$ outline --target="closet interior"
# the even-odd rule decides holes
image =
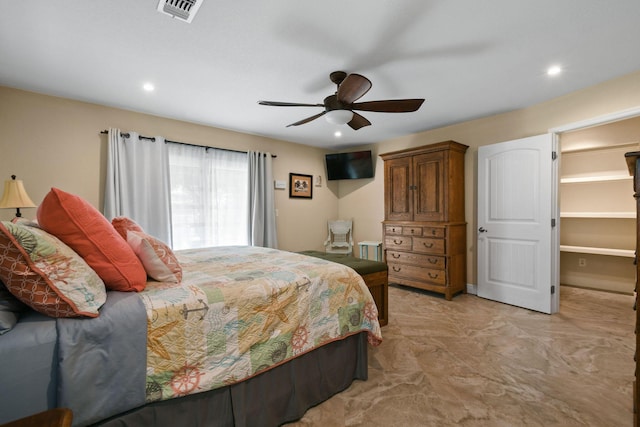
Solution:
[[[629,174],[624,155],[628,151],[640,151],[640,117],[638,117],[560,134],[561,161],[560,166],[560,284],[633,295],[636,279],[634,262],[636,239],[636,208],[633,196],[633,180]]]

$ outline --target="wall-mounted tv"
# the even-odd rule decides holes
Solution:
[[[374,175],[371,150],[354,152],[326,154],[327,180],[359,179],[364,178],[372,178]]]

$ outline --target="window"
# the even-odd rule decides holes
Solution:
[[[174,249],[186,249],[219,246],[248,244],[247,224],[248,212],[248,167],[247,154],[224,150],[169,143],[169,156],[171,184],[172,236]]]

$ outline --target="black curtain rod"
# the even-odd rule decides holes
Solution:
[[[176,141],[169,140],[165,140],[165,143],[171,143],[202,148],[209,149],[214,149],[232,152],[243,153],[247,154],[247,151],[237,150],[225,148],[212,147]],[[155,142],[155,137],[151,137],[140,135],[138,135],[138,138],[148,140]],[[130,138],[130,133],[121,132],[120,135],[126,138]],[[104,130],[99,133],[104,134],[108,134],[108,130]],[[275,158],[278,156],[273,154],[270,157]]]

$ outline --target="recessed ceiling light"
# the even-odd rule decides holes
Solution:
[[[338,130],[339,131],[336,131],[335,130],[334,135],[336,138],[340,138],[342,136],[342,132]]]
[[[153,84],[151,83],[144,83],[143,88],[145,91],[150,92],[154,91],[155,88]]]
[[[562,68],[558,65],[552,65],[554,66],[550,66],[547,70],[547,75],[552,76],[554,76],[559,74],[562,72]]]

